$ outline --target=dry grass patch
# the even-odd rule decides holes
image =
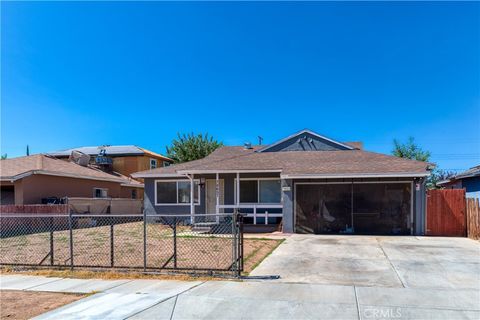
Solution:
[[[178,268],[189,270],[201,269],[212,270],[228,270],[232,264],[234,239],[230,234],[222,234],[208,235],[195,233],[187,227],[182,226],[177,229],[179,234],[176,241],[177,257],[176,264]],[[73,259],[75,267],[111,267],[111,249],[110,226],[98,226],[94,227],[73,230]],[[51,263],[48,254],[50,250],[49,232],[38,233],[22,235],[0,239],[0,263],[11,264],[26,264],[37,265],[43,261],[42,265],[47,266]],[[142,269],[144,260],[143,239],[143,222],[132,222],[114,225],[114,234],[113,256],[114,266],[120,268],[135,268]],[[147,268],[151,269],[174,268],[174,262],[172,258],[174,250],[174,240],[171,227],[160,224],[147,224],[146,234],[147,244]],[[244,238],[245,271],[249,272],[283,240]],[[54,251],[54,266],[70,267],[70,238],[68,230],[54,231],[53,243]]]
[[[144,273],[140,270],[126,270],[110,269],[106,270],[98,269],[93,270],[77,268],[75,270],[41,269],[33,269],[26,267],[14,267],[9,266],[1,268],[0,273],[5,274],[19,274],[53,277],[69,278],[90,279],[94,278],[99,279],[148,279],[171,280],[192,281],[205,280],[220,280],[225,278],[218,274],[207,275],[204,273],[193,274],[191,273],[177,274],[162,272],[164,273],[156,273],[150,272]],[[247,275],[280,245],[285,239],[279,239],[249,238],[244,240],[244,270],[243,274]]]
[[[86,295],[78,294],[69,294],[45,292],[19,291],[1,290],[0,293],[0,319],[4,320],[9,319],[29,319],[33,317],[83,298]]]
[[[244,273],[248,274],[252,271],[267,257],[286,239],[245,239],[243,243],[248,243],[249,249],[244,254]]]

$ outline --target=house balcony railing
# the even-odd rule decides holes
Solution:
[[[253,218],[253,224],[256,225],[257,223],[257,218],[265,218],[265,224],[268,225],[268,218],[270,217],[274,218],[279,217],[283,217],[283,210],[280,210],[281,212],[272,213],[268,211],[270,209],[276,211],[279,209],[283,209],[283,204],[241,204],[237,205],[233,205],[218,205],[218,209],[233,209],[240,213],[245,217],[249,217]],[[248,209],[254,212],[241,212],[240,209]],[[259,208],[261,212],[258,212]]]

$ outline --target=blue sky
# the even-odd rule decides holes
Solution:
[[[367,150],[390,153],[394,137],[403,140],[412,135],[422,147],[432,152],[434,161],[443,169],[463,169],[480,164],[480,3],[359,3],[215,2],[209,3],[47,2],[43,3],[1,2],[1,151],[10,157],[24,155],[27,143],[32,153],[45,152],[79,146],[110,144],[135,144],[161,153],[178,132],[208,132],[230,146],[256,140],[259,134],[267,144],[306,127],[339,141],[363,141]]]

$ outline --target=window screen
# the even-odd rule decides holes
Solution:
[[[155,159],[150,159],[150,169],[155,169],[157,166],[157,160]]]
[[[176,182],[157,182],[157,203],[177,203],[177,197]]]
[[[246,180],[242,181],[241,179],[240,184],[240,202],[243,203],[257,203],[258,201],[258,181],[256,180]]]
[[[409,229],[408,225],[411,209],[411,187],[410,183],[386,183],[384,184],[354,184],[353,203],[353,211],[355,232],[364,233],[395,234],[409,234]]]
[[[107,196],[107,189],[98,188],[94,188],[94,197],[97,198],[106,198]]]
[[[281,189],[280,180],[261,180],[259,181],[260,193],[260,203],[280,203],[281,201]]]
[[[178,202],[181,203],[190,203],[190,182],[186,182],[181,181],[183,182],[178,182]]]

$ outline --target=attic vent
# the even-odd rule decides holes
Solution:
[[[244,149],[252,149],[252,146],[250,142],[245,142],[244,145]]]

